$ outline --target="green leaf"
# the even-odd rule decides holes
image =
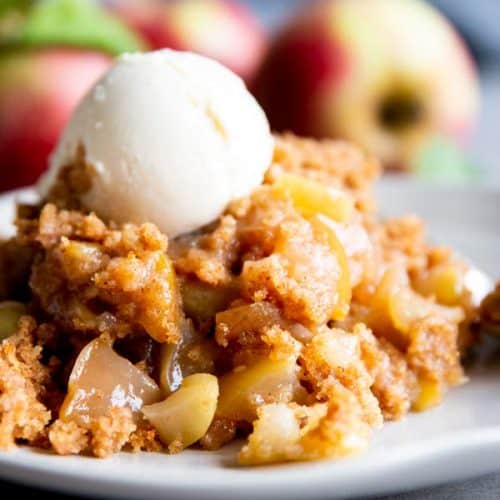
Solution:
[[[1,43],[3,47],[38,48],[48,46],[67,46],[98,50],[115,55],[125,52],[133,52],[143,49],[140,39],[117,19],[110,15],[93,0],[38,0],[30,9],[20,29]]]
[[[470,159],[452,140],[442,137],[433,137],[421,150],[414,161],[413,170],[417,176],[429,181],[456,184],[464,184],[480,180],[482,173],[480,168],[470,160]]]

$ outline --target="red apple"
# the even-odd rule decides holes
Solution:
[[[34,183],[46,167],[48,157],[56,143],[62,130],[75,106],[86,91],[105,70],[111,65],[112,58],[99,53],[74,49],[48,49],[12,51],[0,54],[0,191]]]
[[[294,18],[276,38],[257,78],[254,88],[257,97],[266,111],[275,130],[291,130],[299,134],[320,137],[340,137],[354,141],[383,160],[388,167],[408,168],[412,160],[430,136],[439,135],[463,142],[472,129],[477,116],[479,99],[477,74],[471,57],[459,35],[445,18],[428,4],[418,0],[327,0],[307,6],[304,12]]]
[[[253,77],[264,53],[266,39],[263,28],[245,5],[232,0],[183,0],[164,2],[160,0],[112,0],[107,3],[128,26],[140,33],[152,49],[169,48],[195,52],[217,60],[248,81]]]

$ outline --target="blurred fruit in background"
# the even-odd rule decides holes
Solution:
[[[242,77],[247,82],[251,81],[264,53],[266,46],[266,36],[262,26],[258,20],[244,4],[233,0],[173,0],[169,1],[153,0],[109,0],[105,3],[129,26],[141,34],[153,50],[166,47],[178,50],[191,51],[210,57],[220,62]]]
[[[75,106],[87,90],[110,65],[114,55],[124,51],[140,49],[141,45],[138,39],[118,22],[95,4],[86,0],[47,0],[43,2],[7,2],[1,5],[0,20],[0,191],[34,183],[47,166],[47,160],[64,126]]]
[[[56,143],[61,132],[75,105],[90,86],[110,65],[111,59],[103,54],[81,50],[63,49],[47,49],[30,51],[17,51],[0,55],[0,191],[34,183],[46,167],[47,159]]]
[[[306,9],[292,19],[276,38],[263,64],[254,86],[255,93],[268,115],[274,130],[291,130],[299,134],[320,137],[342,137],[353,141],[379,157],[388,168],[411,169],[417,158],[426,157],[422,153],[429,143],[436,149],[436,136],[444,139],[438,144],[462,143],[472,130],[477,117],[479,96],[476,69],[463,41],[446,19],[428,4],[418,0],[327,0],[312,4],[308,2]]]

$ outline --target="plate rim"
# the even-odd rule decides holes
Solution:
[[[199,500],[260,499],[268,498],[281,499],[304,498],[317,499],[325,497],[325,492],[334,486],[338,489],[329,498],[354,498],[360,496],[384,495],[447,483],[458,479],[449,466],[446,473],[433,467],[444,460],[466,462],[469,467],[468,472],[460,474],[460,480],[466,480],[484,474],[500,470],[500,425],[470,431],[459,437],[454,432],[438,441],[424,440],[416,447],[408,445],[402,448],[405,457],[403,470],[413,467],[420,468],[420,473],[409,479],[400,477],[389,483],[380,484],[376,491],[368,490],[360,483],[356,484],[349,478],[332,477],[331,473],[334,467],[338,476],[355,458],[340,461],[330,460],[249,468],[245,467],[222,468],[209,480],[205,478],[198,484],[193,484],[191,476],[183,478],[169,478],[168,482],[158,477],[154,480],[149,476],[140,481],[135,477],[104,477],[99,474],[83,474],[63,465],[62,471],[53,467],[68,458],[20,447],[12,452],[0,453],[0,478],[51,490],[68,492],[79,495],[105,496],[116,498],[130,498],[145,494],[151,499],[192,499],[194,494]],[[386,468],[401,469],[398,463],[399,457],[391,456],[383,464],[370,466],[368,485],[372,478],[384,473]],[[82,463],[93,463],[97,468],[99,460],[93,457],[71,457]],[[478,466],[477,455],[490,457],[489,466]],[[129,453],[122,452],[113,458],[118,470],[121,458]],[[435,450],[431,455],[426,448],[432,443]],[[237,485],[242,491],[236,492],[227,485],[233,486]],[[151,453],[141,452],[136,457],[151,456]],[[25,457],[30,457],[28,467],[24,462]],[[212,453],[203,451],[191,451],[191,453]],[[310,482],[314,482],[314,488],[309,490]],[[152,455],[164,456],[160,452]],[[406,448],[413,451],[408,455]]]

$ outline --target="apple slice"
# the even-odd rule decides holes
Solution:
[[[214,371],[217,354],[217,348],[211,339],[207,338],[194,328],[191,320],[187,319],[182,319],[180,324],[181,334],[181,338],[176,344],[168,343],[161,344],[158,372],[159,383],[164,395],[169,395],[179,389],[184,379],[193,374],[200,373],[210,373]]]
[[[264,403],[289,402],[293,397],[299,387],[297,376],[298,368],[294,357],[281,360],[262,359],[250,366],[242,366],[238,367],[230,373],[221,377],[219,381],[220,389],[220,396],[217,411],[217,416],[233,420],[244,420],[251,422],[255,419],[257,408]]]
[[[427,410],[438,405],[442,401],[443,395],[443,386],[439,381],[427,378],[422,378],[418,380],[419,390],[419,395],[412,405],[412,410],[418,412],[426,411]]]
[[[337,258],[340,272],[337,281],[337,301],[331,313],[331,320],[343,320],[348,313],[352,294],[351,286],[349,263],[343,246],[338,239],[334,229],[330,226],[328,217],[320,215],[315,215],[310,220],[314,232],[317,237],[322,239],[327,242],[332,252]]]
[[[215,415],[219,391],[217,378],[213,375],[200,373],[186,377],[183,381],[180,389],[163,401],[155,404],[143,407],[142,411],[144,415],[158,431],[161,440],[168,446],[173,444],[176,451],[186,448],[203,437],[207,431]]]
[[[354,201],[348,194],[340,190],[325,186],[316,181],[292,174],[285,173],[279,177],[273,184],[273,193],[280,198],[290,198],[296,208],[303,216],[307,218],[317,214],[322,214],[337,222],[346,222],[351,219],[354,211]]]
[[[337,258],[340,270],[338,281],[338,300],[332,311],[331,319],[340,320],[344,318],[348,311],[351,298],[351,286],[348,260],[343,246],[338,239],[334,228],[328,222],[333,221],[338,223],[347,222],[351,219],[354,212],[354,200],[345,192],[324,186],[316,181],[292,174],[283,174],[272,185],[273,193],[278,197],[291,199],[296,209],[310,222],[316,237],[326,242],[329,246],[332,252]]]
[[[68,392],[60,411],[60,419],[67,421],[72,420],[82,426],[86,426],[96,419],[107,414],[112,407],[129,407],[136,416],[143,405],[158,402],[161,397],[160,389],[152,379],[126,359],[118,355],[112,348],[111,342],[108,338],[98,337],[85,346],[78,356],[69,379]]]
[[[449,307],[437,304],[430,299],[424,297],[411,289],[406,271],[397,266],[387,269],[378,285],[372,300],[371,312],[367,320],[369,325],[379,334],[387,338],[400,348],[406,348],[410,340],[408,337],[412,324],[416,321],[431,315],[435,315],[457,324],[465,317],[461,307]]]
[[[417,291],[426,296],[434,296],[437,302],[444,305],[452,306],[459,305],[463,299],[466,292],[465,285],[465,278],[467,271],[466,265],[461,266],[457,263],[446,263],[432,268],[424,275],[417,278],[413,283]]]

